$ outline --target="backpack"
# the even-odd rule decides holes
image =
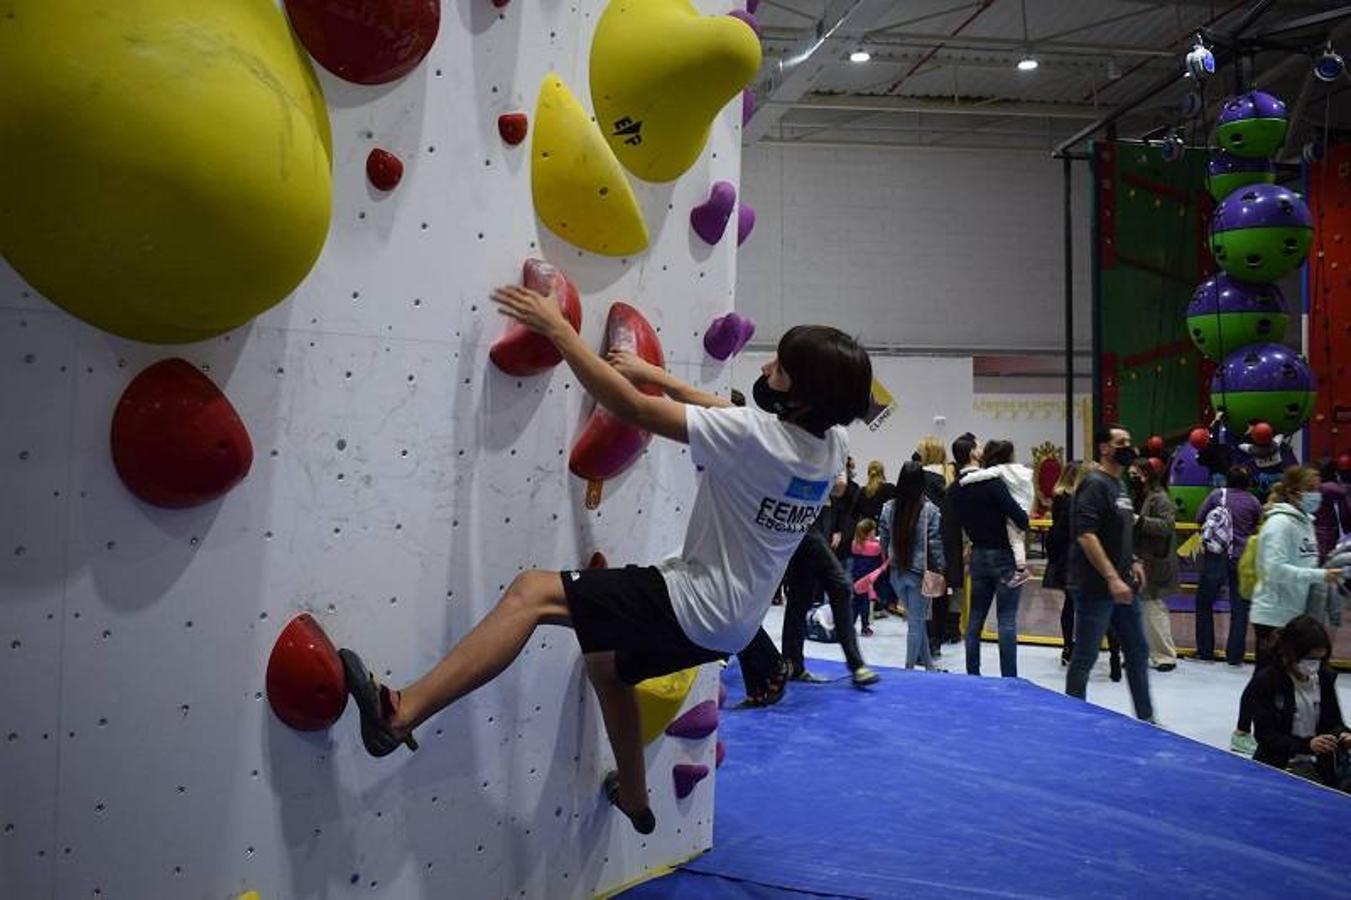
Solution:
[[[1201,533],[1201,540],[1206,551],[1215,554],[1228,554],[1233,542],[1233,520],[1227,505],[1227,489],[1223,489],[1220,503],[1210,510],[1202,524]]]
[[[1237,563],[1238,583],[1238,591],[1242,597],[1251,599],[1258,584],[1258,574],[1257,565],[1259,549],[1258,545],[1262,529],[1265,519],[1248,541]]]

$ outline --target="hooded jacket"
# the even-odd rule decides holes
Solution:
[[[1282,627],[1306,610],[1310,587],[1323,581],[1324,573],[1318,566],[1318,551],[1311,517],[1302,510],[1288,503],[1275,503],[1269,509],[1258,534],[1257,567],[1258,581],[1252,597],[1250,619],[1253,623],[1273,627]]]

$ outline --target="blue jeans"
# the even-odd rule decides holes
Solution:
[[[926,625],[930,615],[931,598],[924,596],[921,589],[923,576],[912,571],[899,574],[892,573],[892,585],[907,613],[907,628],[906,669],[913,668],[917,664],[930,668],[933,664]]]
[[[1006,582],[1013,575],[1015,567],[1012,551],[1008,548],[973,548],[970,563],[971,595],[970,608],[965,637],[967,674],[980,676],[981,633],[992,602],[997,605],[997,618],[1001,677],[1017,677],[1017,616],[1022,587],[1010,588]]]
[[[1114,603],[1113,597],[1075,592],[1075,639],[1067,676],[1066,694],[1082,699],[1086,698],[1088,677],[1098,657],[1101,641],[1109,626],[1114,628],[1120,640],[1125,661],[1125,670],[1137,717],[1146,720],[1154,718],[1148,683],[1148,647],[1144,633],[1140,599],[1134,596],[1128,605]]]
[[[1239,665],[1243,662],[1248,624],[1249,601],[1239,595],[1236,562],[1226,554],[1204,552],[1196,599],[1196,638],[1198,659],[1212,659],[1214,655],[1214,638],[1213,605],[1221,586],[1226,585],[1231,609],[1229,628],[1225,652],[1226,661],[1233,665]]]

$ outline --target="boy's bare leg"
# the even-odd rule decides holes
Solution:
[[[492,611],[430,670],[400,693],[390,725],[396,735],[402,737],[435,713],[496,677],[518,656],[537,626],[542,624],[571,625],[560,573],[532,570],[517,576]]]
[[[632,813],[646,809],[649,805],[645,778],[645,764],[641,732],[641,719],[635,688],[621,681],[617,672],[614,653],[607,651],[585,655],[588,675],[599,700],[607,732],[616,760],[618,776],[620,806],[625,812]]]

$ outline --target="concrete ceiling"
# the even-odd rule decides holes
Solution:
[[[756,91],[761,103],[746,130],[746,141],[809,145],[873,144],[915,147],[1047,150],[1129,98],[1176,71],[1199,26],[1223,32],[1240,18],[1253,0],[773,0],[761,0],[758,10],[766,61]],[[1272,50],[1258,53],[1252,63],[1253,82],[1285,99],[1299,117],[1289,146],[1295,153],[1304,140],[1325,128],[1351,127],[1351,94],[1347,76],[1329,86],[1310,77],[1311,64],[1306,54]],[[1180,113],[1180,100],[1194,85],[1187,79],[1160,92],[1118,123],[1120,137],[1137,137],[1181,125],[1198,143],[1216,105],[1234,89],[1234,75],[1226,68],[1206,88],[1209,116],[1187,121]],[[1346,8],[1346,4],[1281,0],[1264,13],[1252,30],[1261,31],[1318,14]],[[1330,36],[1343,43],[1342,52],[1351,58],[1350,17],[1312,25],[1282,37],[1301,47],[1319,45]],[[1019,71],[1015,64],[1026,56],[1038,61],[1035,71]],[[868,63],[849,62],[848,55],[858,49],[872,54]]]

